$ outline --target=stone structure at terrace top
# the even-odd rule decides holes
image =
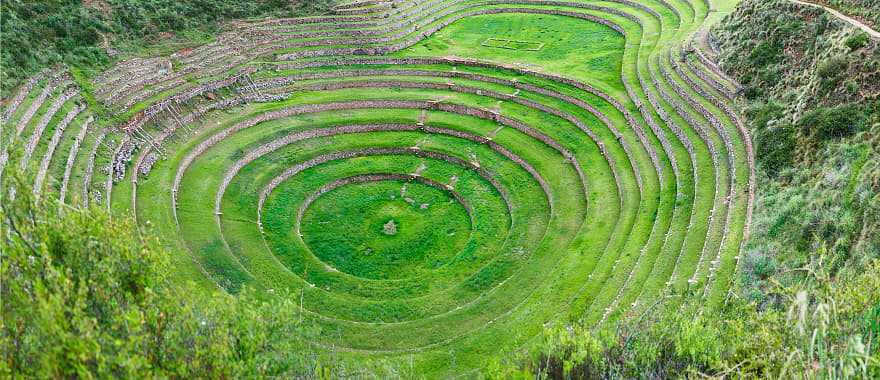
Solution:
[[[383,225],[383,233],[387,235],[392,236],[397,234],[397,225],[393,219],[392,219]]]

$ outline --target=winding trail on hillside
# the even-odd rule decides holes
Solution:
[[[790,0],[791,2],[802,5],[820,8],[830,13],[837,18],[850,24],[860,29],[865,32],[874,39],[880,39],[880,32],[871,28],[871,27],[832,8],[819,4],[811,2],[798,0]]]

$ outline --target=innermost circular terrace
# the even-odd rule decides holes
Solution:
[[[370,279],[391,279],[413,277],[424,271],[439,268],[455,257],[469,239],[471,228],[470,218],[465,207],[444,191],[418,182],[391,180],[350,184],[339,187],[323,194],[310,204],[303,217],[301,230],[305,242],[318,258],[341,272]]]

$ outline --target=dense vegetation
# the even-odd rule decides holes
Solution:
[[[880,262],[875,261],[863,267],[865,271],[832,278],[826,267],[831,265],[824,250],[819,250],[810,258],[816,261],[803,269],[808,274],[802,283],[792,287],[776,286],[767,293],[779,299],[773,306],[763,308],[745,299],[733,298],[720,309],[706,310],[700,300],[686,295],[684,300],[672,299],[643,315],[634,315],[615,329],[592,330],[581,327],[552,329],[548,332],[542,345],[525,360],[525,368],[555,378],[689,378],[705,376],[743,378],[788,378],[867,379],[880,377],[880,357],[876,338],[880,332],[880,297],[875,290],[880,284]],[[505,376],[516,372],[513,368],[502,366]]]
[[[36,201],[26,187],[17,187],[16,197],[5,196],[0,214],[4,239],[0,240],[2,318],[0,322],[0,376],[40,378],[121,378],[192,377],[229,378],[274,376],[291,377],[314,375],[317,364],[301,338],[308,336],[308,329],[300,323],[299,310],[293,300],[269,302],[247,295],[232,297],[217,292],[208,294],[171,282],[168,276],[169,255],[153,239],[141,240],[129,219],[111,218],[107,212],[98,208],[78,209],[50,201]]]
[[[108,49],[120,52],[130,52],[158,42],[166,43],[175,33],[198,31],[203,33],[183,33],[172,40],[180,44],[203,42],[212,33],[216,33],[224,20],[263,16],[299,16],[326,12],[333,2],[329,0],[289,1],[285,0],[230,1],[220,0],[185,1],[167,0],[53,0],[42,1],[11,0],[0,3],[0,31],[3,47],[0,51],[0,96],[6,97],[11,89],[41,69],[60,63],[87,68],[105,67],[113,58],[108,53]]]
[[[811,253],[821,246],[827,246],[834,275],[839,268],[852,266],[855,270],[880,257],[880,185],[877,180],[880,175],[878,148],[880,132],[880,43],[865,38],[863,33],[829,17],[826,12],[814,8],[793,6],[784,1],[746,1],[716,31],[723,51],[722,64],[741,81],[745,91],[743,105],[755,138],[761,176],[754,237],[747,248],[744,284],[753,298],[763,301],[761,288],[768,284],[767,277],[785,273],[783,282],[799,282],[801,274],[791,270],[808,264]]]

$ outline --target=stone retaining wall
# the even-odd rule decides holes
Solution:
[[[91,115],[83,124],[79,133],[75,138],[72,146],[69,152],[66,163],[63,177],[59,193],[59,198],[60,202],[64,203],[66,198],[66,194],[73,168],[75,162],[82,142],[89,131],[90,124],[96,120]]]
[[[25,148],[24,155],[21,164],[22,170],[26,167],[31,156],[34,152],[44,131],[55,115],[66,102],[79,94],[79,90],[75,88],[68,88],[55,100],[51,106],[43,115],[41,119],[35,127],[33,132],[29,138]]]
[[[9,121],[9,120],[33,88],[48,75],[50,69],[44,69],[35,75],[29,78],[24,85],[20,86],[16,92],[16,94],[5,108],[3,113],[0,117],[0,122],[5,123]]]

